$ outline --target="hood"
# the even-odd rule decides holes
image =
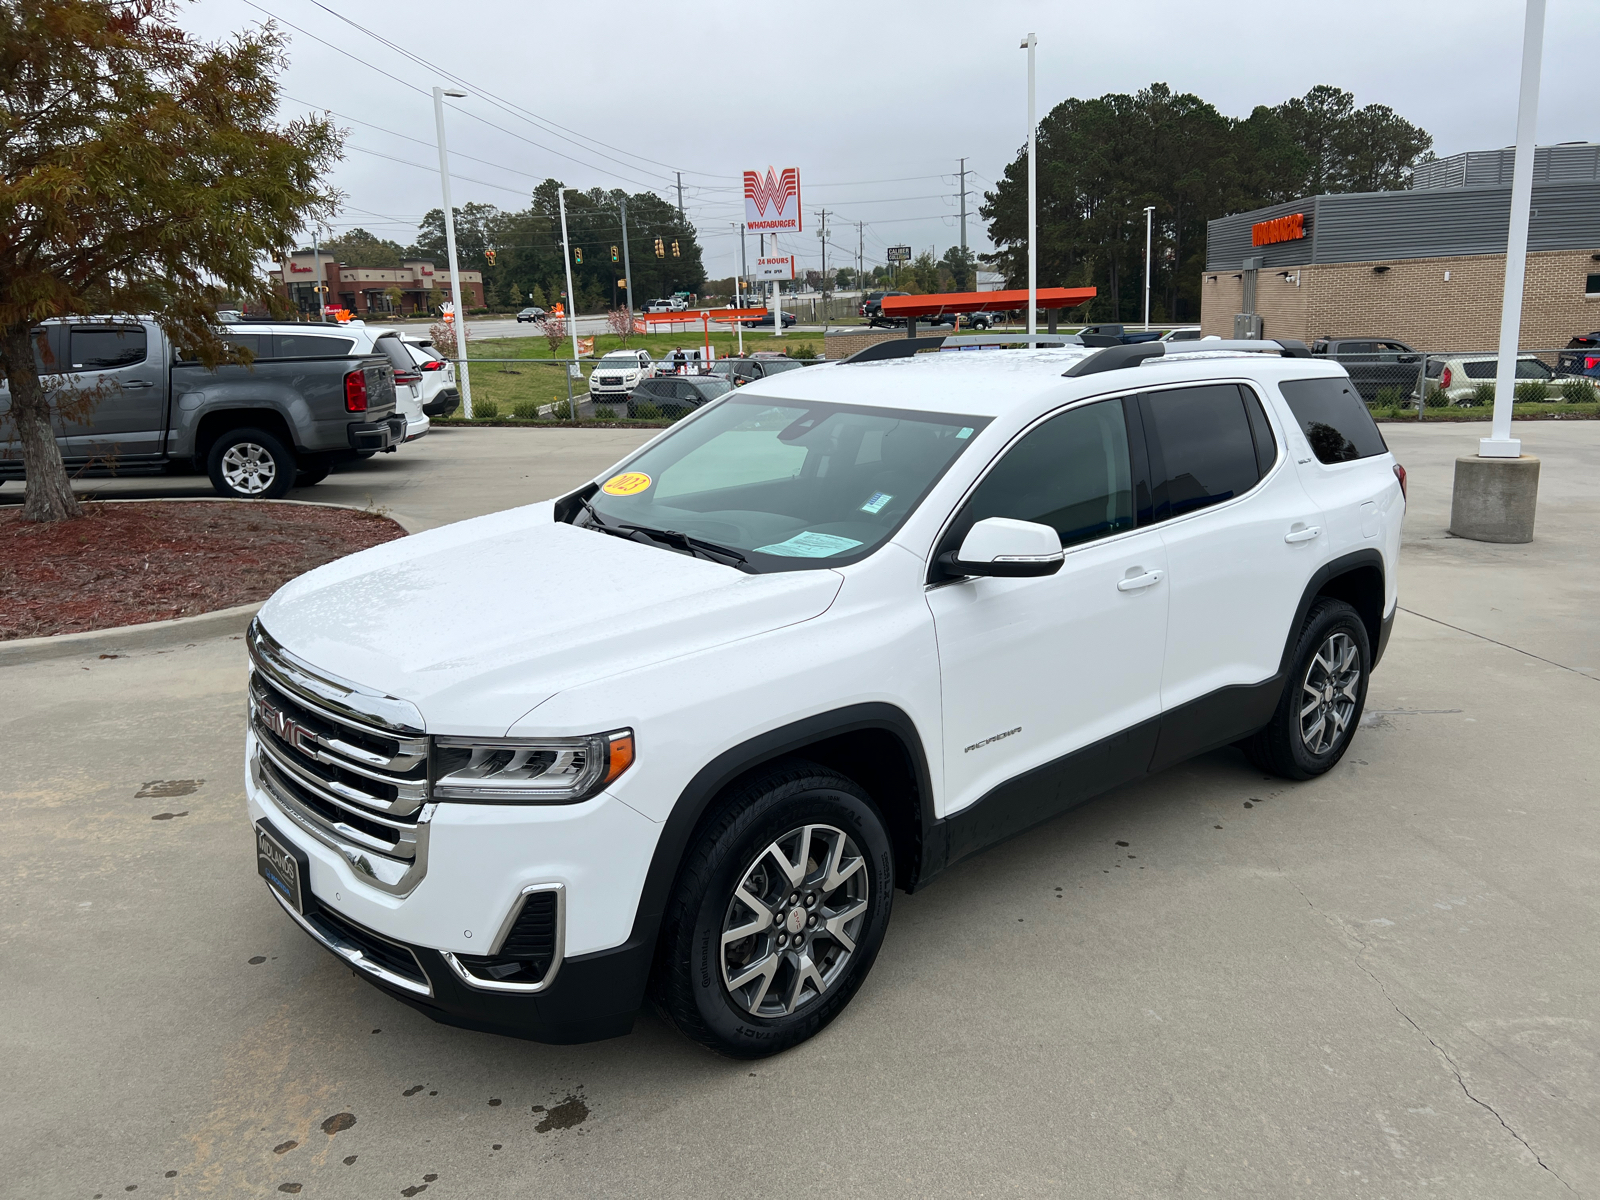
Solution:
[[[431,732],[502,736],[520,717],[565,688],[721,645],[815,617],[829,608],[843,581],[834,570],[815,570],[753,575],[713,562],[553,521],[551,502],[445,526],[366,550],[312,571],[282,587],[261,610],[260,621],[274,639],[315,668],[415,703]]]

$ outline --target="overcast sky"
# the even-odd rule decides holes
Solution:
[[[455,201],[525,208],[531,186],[551,175],[571,186],[654,190],[676,202],[676,172],[682,170],[684,207],[699,231],[711,277],[735,269],[742,169],[799,167],[808,230],[783,246],[814,267],[821,257],[814,210],[829,209],[830,263],[853,262],[860,232],[869,266],[893,243],[940,252],[959,241],[957,159],[968,158],[968,244],[990,248],[975,207],[1026,138],[1026,32],[1037,32],[1038,115],[1065,98],[1134,91],[1157,80],[1197,94],[1233,117],[1329,83],[1353,91],[1357,105],[1383,102],[1433,134],[1437,154],[1507,145],[1514,137],[1523,14],[1522,0],[1346,0],[1309,7],[1265,2],[1072,4],[982,0],[759,4],[704,0],[550,3],[545,0],[337,0],[196,0],[179,17],[195,33],[214,38],[276,16],[291,39],[284,114],[330,109],[351,135],[334,180],[348,197],[336,230],[360,226],[406,245],[422,213],[441,204],[430,87],[452,81],[404,56],[402,49],[465,80],[474,94],[446,113]],[[1593,83],[1600,8],[1593,0],[1549,0],[1538,141],[1600,140]],[[395,44],[392,49],[340,19],[342,15]]]

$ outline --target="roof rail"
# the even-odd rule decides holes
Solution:
[[[1151,342],[1106,347],[1074,364],[1062,374],[1067,378],[1138,366],[1147,359],[1214,352],[1267,352],[1283,357],[1310,358],[1311,354],[1305,343],[1292,339],[1271,340],[1206,340],[1177,343]]]
[[[880,361],[910,357],[921,351],[970,346],[994,346],[1006,343],[1022,343],[1042,347],[1057,347],[1083,344],[1075,334],[1015,334],[1002,331],[993,333],[950,335],[891,339],[871,345],[843,360],[839,364]]]

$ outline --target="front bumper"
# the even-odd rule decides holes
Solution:
[[[354,422],[346,426],[351,449],[359,452],[392,450],[405,440],[407,422],[403,414],[396,413],[379,421],[373,422]]]

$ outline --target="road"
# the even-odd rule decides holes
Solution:
[[[289,924],[256,877],[240,787],[245,657],[237,639],[109,659],[65,659],[0,669],[0,798],[8,817],[0,938],[6,1196],[266,1196],[738,1196],[820,1189],[881,1196],[1569,1197],[1600,1194],[1600,927],[1594,728],[1600,719],[1600,656],[1592,600],[1600,591],[1600,421],[1523,425],[1527,448],[1545,459],[1537,541],[1526,547],[1487,546],[1446,537],[1452,455],[1476,450],[1477,426],[1384,426],[1411,477],[1400,616],[1357,743],[1334,773],[1303,786],[1263,778],[1232,751],[1215,753],[1092,803],[951,870],[924,893],[900,897],[879,963],[851,1006],[822,1036],[779,1058],[748,1065],[710,1057],[646,1014],[630,1037],[584,1047],[546,1047],[438,1026],[357,981]],[[450,430],[314,490],[446,522],[578,483],[645,436],[642,431]],[[167,479],[96,485],[118,493]]]

